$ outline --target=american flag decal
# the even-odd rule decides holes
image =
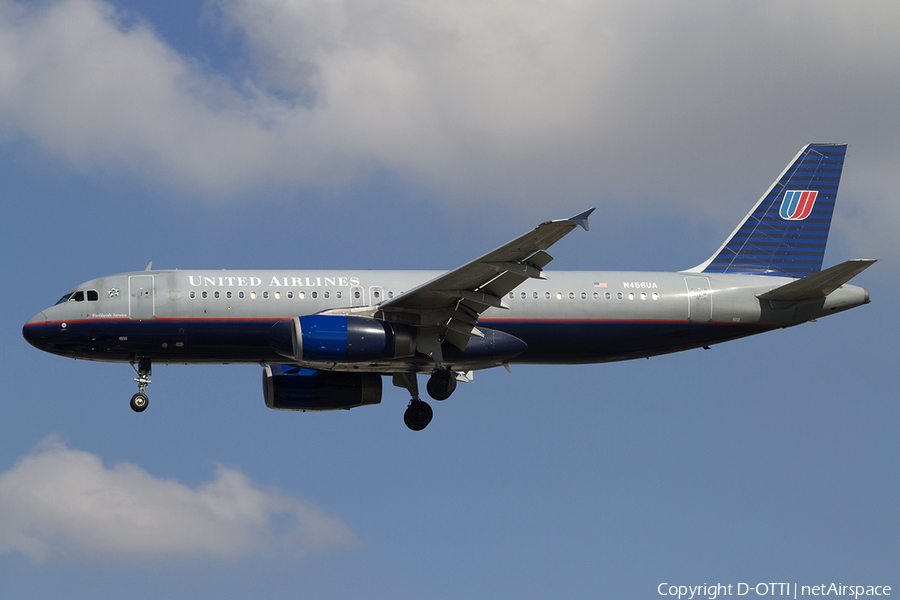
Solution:
[[[595,288],[607,288],[607,283],[605,282],[595,282],[594,285]]]

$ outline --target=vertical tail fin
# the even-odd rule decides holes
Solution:
[[[803,148],[714,255],[705,262],[689,271],[713,273],[747,273],[801,278],[820,271],[822,264],[846,150],[846,144],[810,144]]]

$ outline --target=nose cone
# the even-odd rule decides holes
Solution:
[[[46,344],[46,331],[48,319],[44,312],[40,312],[29,320],[23,327],[23,337],[32,345],[42,350]]]

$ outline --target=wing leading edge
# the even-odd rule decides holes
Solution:
[[[441,361],[440,346],[441,337],[463,351],[472,336],[484,337],[475,325],[480,314],[491,307],[508,308],[501,298],[530,278],[547,279],[542,270],[553,258],[545,251],[578,226],[588,231],[588,216],[596,209],[592,208],[571,218],[544,222],[531,231],[484,255],[380,305],[377,317],[386,321],[409,324],[419,328],[418,350],[432,356],[439,366]]]

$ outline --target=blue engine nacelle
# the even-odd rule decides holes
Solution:
[[[320,371],[282,365],[265,365],[263,373],[263,389],[266,406],[276,410],[320,411],[348,409],[360,406],[379,404],[382,396],[382,377],[372,373]]]
[[[299,362],[347,363],[386,360],[410,357],[416,353],[415,330],[405,325],[393,324],[366,317],[334,315],[308,315],[294,318],[291,322],[281,322],[272,329],[271,344],[281,354]]]

